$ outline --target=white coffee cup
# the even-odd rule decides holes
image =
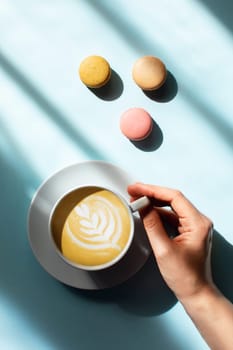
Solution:
[[[112,189],[100,186],[87,184],[75,188],[64,194],[56,203],[50,215],[49,224],[50,237],[54,245],[55,250],[66,263],[74,267],[88,271],[96,271],[108,268],[118,263],[124,257],[132,243],[135,229],[134,217],[133,213],[149,205],[150,201],[148,197],[144,196],[130,203]]]

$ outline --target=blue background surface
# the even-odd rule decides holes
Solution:
[[[103,293],[86,293],[69,288],[56,281],[43,270],[35,259],[28,244],[26,222],[30,201],[38,185],[48,176],[65,166],[86,160],[102,159],[119,166],[142,181],[181,189],[215,224],[215,229],[212,261],[215,281],[224,294],[233,301],[232,269],[233,249],[232,209],[233,205],[233,106],[232,101],[233,79],[233,28],[231,16],[233,6],[231,1],[210,0],[202,1],[172,0],[156,1],[58,0],[54,1],[0,0],[0,189],[0,348],[9,350],[30,349],[131,349],[204,350],[208,348],[182,308],[163,282],[154,261],[150,259],[140,273],[122,287]],[[142,55],[156,55],[164,61],[170,73],[168,88],[155,98],[146,96],[132,81],[131,72],[134,61]],[[135,145],[124,138],[119,129],[119,116],[129,107],[147,108],[156,123],[155,138],[151,144]],[[78,78],[77,71],[81,59],[92,54],[102,55],[109,61],[114,72],[114,83],[109,91],[103,91],[97,95],[85,87]]]

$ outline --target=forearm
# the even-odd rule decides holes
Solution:
[[[208,286],[199,293],[191,297],[180,300],[186,311],[207,343],[212,350],[233,350],[233,306],[214,286]]]

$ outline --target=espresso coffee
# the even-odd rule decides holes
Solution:
[[[106,264],[116,259],[123,251],[130,239],[132,227],[131,219],[128,208],[118,196],[112,192],[108,190],[96,187],[85,187],[76,190],[69,195],[60,202],[54,213],[51,227],[55,241],[60,251],[65,258],[75,264],[83,266],[98,266]]]

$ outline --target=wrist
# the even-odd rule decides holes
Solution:
[[[221,294],[217,288],[213,283],[209,283],[207,284],[202,286],[199,290],[192,294],[187,296],[184,296],[180,298],[178,298],[181,303],[187,311],[194,309],[197,311],[204,310],[208,308],[210,303],[222,296],[221,295]]]

